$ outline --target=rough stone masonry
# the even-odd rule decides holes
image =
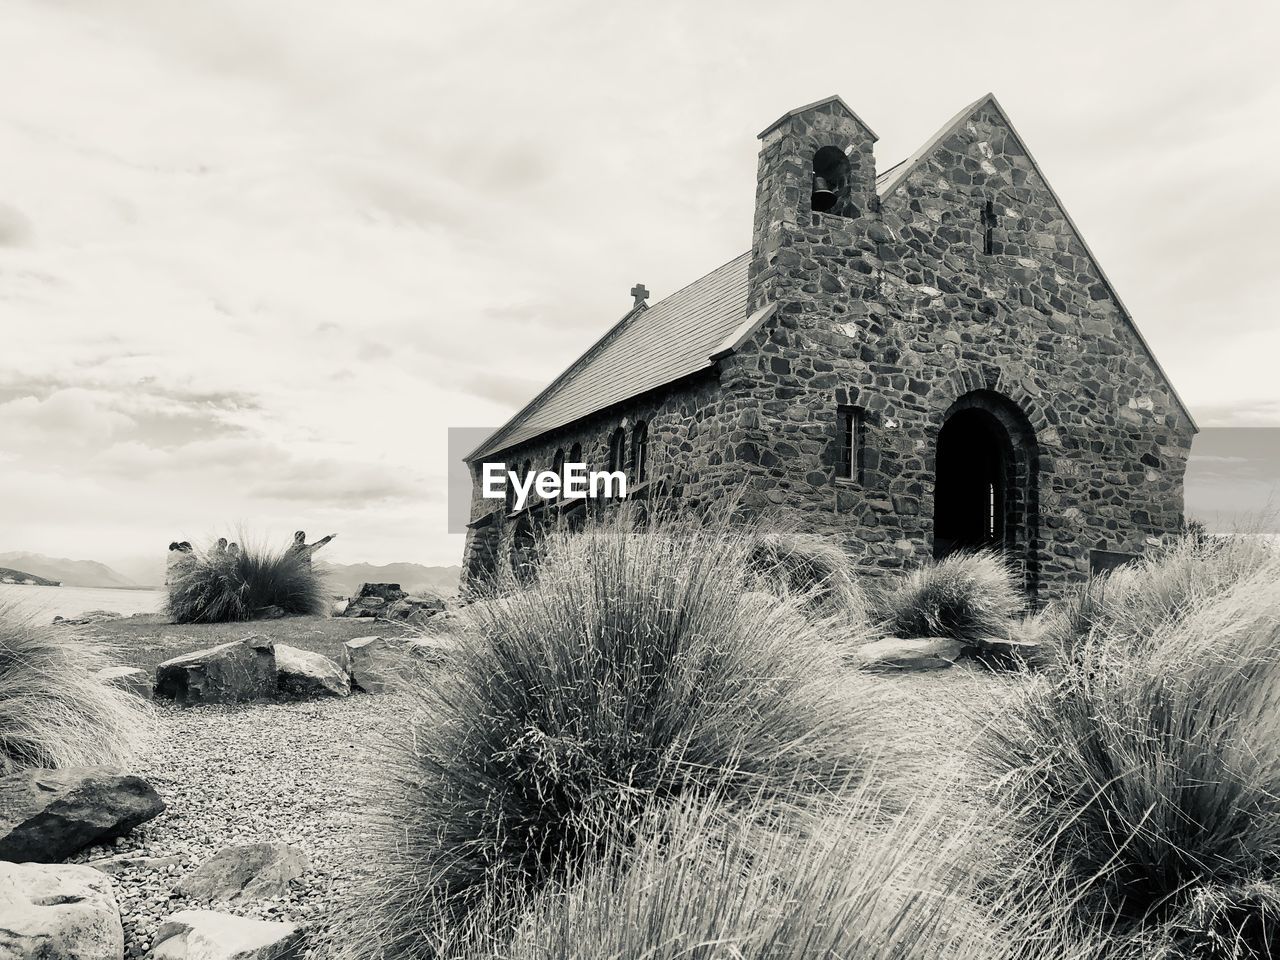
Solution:
[[[750,513],[779,512],[839,541],[869,574],[893,573],[960,549],[998,548],[1020,572],[1032,599],[1052,598],[1067,585],[1161,543],[1181,528],[1185,463],[1196,427],[1106,276],[998,102],[989,94],[963,110],[907,160],[876,174],[872,130],[837,96],[790,112],[762,132],[751,250],[652,307],[637,295],[637,304],[560,377],[467,458],[475,481],[463,578],[473,583],[522,558],[536,524],[582,509],[581,502],[536,503],[519,512],[480,495],[479,473],[485,461],[549,470],[574,455],[590,466],[621,465],[640,495],[694,507],[737,493]]]

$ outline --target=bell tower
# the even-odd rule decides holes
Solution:
[[[787,284],[779,282],[799,260],[806,236],[837,235],[829,243],[866,249],[874,258],[875,245],[866,238],[866,225],[878,215],[873,146],[878,137],[839,96],[832,96],[786,113],[758,135],[762,144],[759,157],[750,277],[752,310],[780,299]]]

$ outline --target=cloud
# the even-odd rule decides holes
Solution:
[[[5,203],[0,202],[0,247],[19,247],[29,245],[34,240],[34,229],[30,220],[18,209]]]
[[[760,71],[761,58],[811,42],[813,16],[779,22],[772,4],[478,4],[429,11],[413,0],[357,3],[246,0],[182,7],[163,0],[14,0],[0,32],[0,152],[7,160],[0,209],[0,315],[19,318],[29,336],[7,338],[0,359],[0,458],[4,458],[21,547],[90,553],[240,522],[287,534],[302,513],[341,528],[348,560],[456,562],[461,544],[443,533],[447,427],[504,421],[621,316],[637,279],[662,297],[750,246],[758,129],[789,107],[838,91],[879,131],[881,165],[908,155],[964,102],[994,87],[1069,205],[1202,425],[1280,423],[1268,256],[1279,188],[1274,167],[1280,94],[1268,45],[1277,14],[1269,7],[1226,24],[1208,7],[1085,4],[1070,20],[1000,0],[923,4],[931,29],[913,32],[912,72],[889,85],[862,81],[901,72],[894,44],[868,45],[852,75],[820,57],[792,57],[785,71]],[[956,90],[954,37],[981,20],[986,50],[1037,49],[1034,72],[1016,56],[988,57],[972,91]],[[890,36],[902,30],[895,10],[826,6],[819,15],[828,33]],[[57,511],[63,476],[100,505]]]

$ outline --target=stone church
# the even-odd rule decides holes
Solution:
[[[564,461],[627,470],[632,496],[681,499],[694,507],[733,494],[751,511],[784,513],[840,542],[869,574],[892,573],[957,550],[996,547],[1015,565],[1032,600],[1054,598],[1067,585],[1157,546],[1181,528],[1184,468],[1196,426],[1108,278],[994,95],[965,107],[909,158],[878,171],[873,130],[837,96],[789,111],[761,132],[751,249],[651,306],[637,285],[634,306],[559,377],[467,457],[474,485],[463,578],[477,582],[514,557],[539,521],[582,508],[584,501],[533,501],[521,511],[480,494],[482,463],[502,462],[512,469],[560,469]]]

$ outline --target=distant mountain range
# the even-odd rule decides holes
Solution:
[[[427,593],[439,596],[448,596],[457,592],[461,570],[459,566],[428,566],[408,562],[380,565],[364,563],[338,564],[317,561],[317,569],[324,572],[331,593],[351,596],[363,582],[395,582],[411,594]],[[61,582],[65,586],[121,588],[155,587],[162,583],[164,572],[163,564],[129,569],[138,579],[134,579],[97,561],[54,558],[27,552],[0,553],[0,568],[13,568],[44,579]]]
[[[66,586],[128,588],[137,588],[138,583],[101,563],[95,561],[54,558],[32,553],[20,552],[0,553],[0,566],[11,567],[51,580],[59,581]]]

